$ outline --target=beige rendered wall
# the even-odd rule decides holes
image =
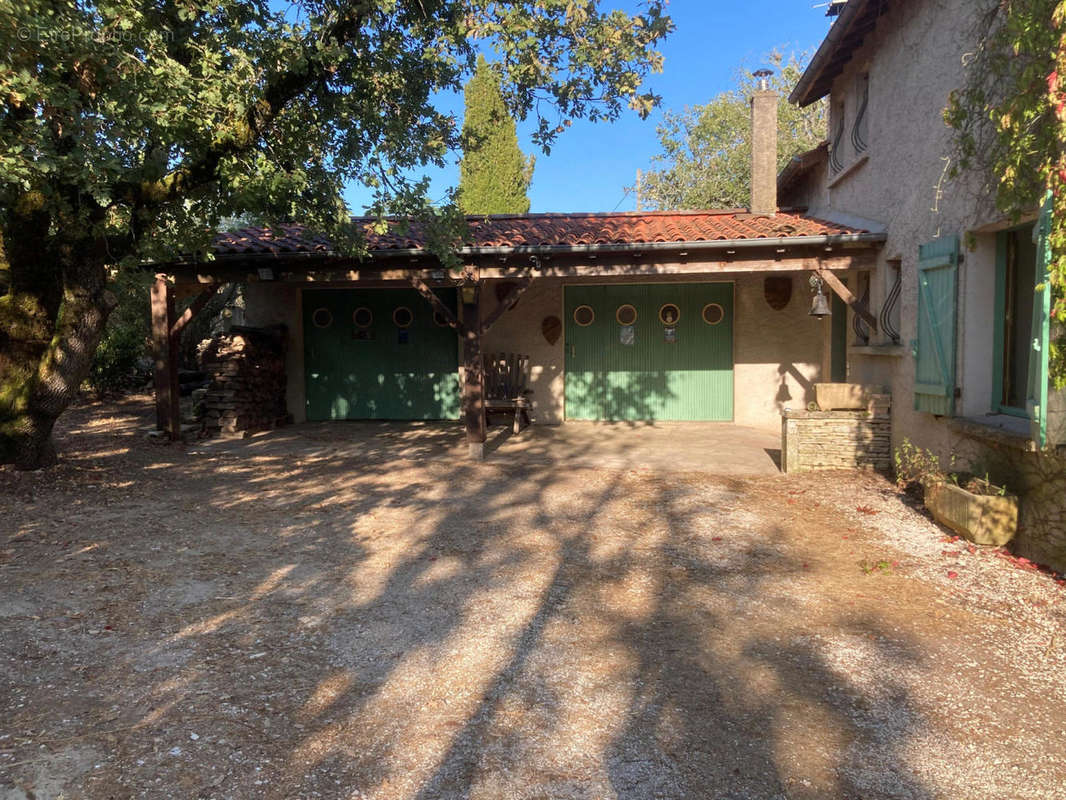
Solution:
[[[827,333],[828,321],[809,317],[809,291],[806,274],[793,275],[792,299],[784,309],[776,311],[767,304],[764,293],[764,275],[752,274],[735,276],[735,329],[734,420],[737,424],[778,432],[781,426],[781,413],[786,409],[803,410],[814,397],[813,384],[822,380],[828,338]]]
[[[252,326],[283,324],[287,326],[286,369],[287,390],[286,395],[287,409],[297,423],[306,420],[302,303],[301,288],[295,284],[271,283],[248,283],[245,288],[245,324]]]
[[[538,278],[521,297],[517,305],[502,316],[486,334],[482,345],[484,353],[505,352],[529,355],[534,420],[538,424],[560,424],[564,418],[564,337],[561,333],[555,344],[550,344],[541,333],[542,323],[546,316],[557,316],[562,322],[563,310],[562,285],[560,279]],[[487,285],[488,302],[483,313],[490,314],[497,305],[493,282]]]

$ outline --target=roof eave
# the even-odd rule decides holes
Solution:
[[[885,241],[885,233],[859,233],[772,237],[740,239],[654,242],[637,242],[539,246],[529,245],[481,247],[462,247],[455,252],[460,256],[473,257],[484,256],[533,255],[539,256],[688,251],[743,250],[772,247],[878,246]],[[328,261],[346,258],[335,253],[317,252],[261,252],[257,253],[217,253],[214,261],[263,260],[317,260]],[[424,257],[433,255],[424,248],[392,248],[388,249],[371,250],[368,254],[372,260]],[[196,266],[211,262],[200,260],[173,262],[173,266]]]
[[[849,0],[831,27],[808,66],[788,98],[791,103],[804,107],[816,102],[829,93],[828,89],[816,92],[815,87],[825,69],[832,60],[839,44],[846,36],[854,22],[865,10],[869,0]]]
[[[827,246],[849,244],[882,244],[886,237],[880,233],[856,233],[809,236],[750,238],[746,239],[610,243],[571,245],[532,246],[464,247],[456,252],[463,256],[543,255],[568,255],[663,251],[698,251],[747,249],[763,247],[800,246]],[[372,257],[409,257],[427,252],[422,249],[371,250]]]

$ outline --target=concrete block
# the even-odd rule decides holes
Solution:
[[[1017,531],[1018,519],[1018,499],[1013,496],[992,496],[976,495],[954,484],[940,483],[929,487],[926,493],[925,505],[937,520],[976,544],[998,546],[1003,546],[1013,539]]]

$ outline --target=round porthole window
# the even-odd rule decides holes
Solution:
[[[441,327],[448,327],[449,324],[448,321],[440,311],[434,311],[433,316],[433,321],[436,326]]]
[[[592,324],[595,318],[595,314],[592,308],[587,305],[581,305],[576,308],[573,313],[574,322],[579,326],[586,327]]]
[[[373,322],[373,313],[369,308],[361,307],[355,310],[353,314],[353,322],[357,328],[364,329],[364,330],[370,327]]]
[[[312,315],[312,322],[316,328],[327,328],[331,326],[333,322],[333,317],[331,312],[325,308],[317,308]]]
[[[665,326],[673,326],[677,324],[680,318],[680,310],[677,305],[670,303],[666,303],[661,306],[658,313],[660,322]]]
[[[395,309],[392,316],[395,325],[400,328],[407,328],[413,323],[413,314],[410,309],[404,306],[400,306]]]
[[[724,318],[724,310],[721,305],[714,303],[709,303],[702,308],[702,317],[704,322],[709,325],[716,325],[722,322]]]
[[[638,316],[636,308],[630,304],[622,304],[616,311],[616,320],[620,325],[627,326],[635,324]]]

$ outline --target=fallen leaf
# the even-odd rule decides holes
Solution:
[[[950,579],[954,579],[958,577],[958,573],[954,571],[948,571],[946,576]]]

